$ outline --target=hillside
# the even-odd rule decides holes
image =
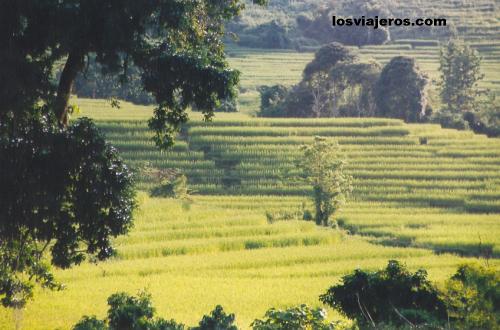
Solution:
[[[135,292],[145,288],[151,292],[159,314],[191,324],[218,304],[237,314],[239,325],[244,329],[271,306],[281,307],[302,303],[318,305],[317,296],[340,277],[358,267],[372,269],[380,268],[390,259],[401,259],[411,268],[426,267],[433,280],[440,281],[450,275],[459,264],[478,255],[491,256],[488,264],[499,266],[500,160],[500,141],[469,133],[442,129],[434,125],[407,125],[397,120],[377,119],[279,120],[253,119],[241,114],[221,114],[212,124],[202,123],[196,113],[173,151],[161,153],[153,147],[145,122],[152,109],[124,104],[121,110],[112,109],[103,101],[78,100],[83,115],[95,118],[107,137],[121,152],[129,165],[136,167],[147,162],[157,168],[178,168],[188,175],[190,187],[195,191],[190,202],[148,197],[143,193],[139,194],[140,208],[137,214],[135,227],[129,235],[115,240],[120,255],[113,260],[96,265],[86,264],[67,271],[57,271],[56,276],[68,286],[63,292],[37,292],[37,298],[23,313],[23,325],[27,329],[67,328],[84,314],[104,315],[106,298],[115,291]],[[342,230],[320,228],[310,222],[293,220],[268,223],[265,212],[293,211],[308,203],[306,190],[282,176],[287,169],[293,172],[293,161],[299,145],[319,134],[338,140],[349,162],[349,168],[354,177],[355,196],[337,217]],[[139,177],[139,188],[146,191],[158,183],[147,177]],[[0,328],[12,326],[11,314],[4,310],[0,314]]]
[[[241,86],[242,92],[239,97],[241,111],[246,113],[255,114],[261,104],[257,88],[262,85],[269,85],[282,84],[286,86],[297,84],[301,79],[304,68],[314,57],[314,53],[310,52],[299,53],[294,51],[253,49],[233,47],[229,47],[227,51],[231,66],[241,71]],[[430,78],[430,103],[437,111],[440,107],[440,100],[438,92],[439,70],[439,46],[431,46],[413,45],[408,42],[404,42],[400,44],[377,46],[367,46],[359,48],[352,48],[360,57],[364,61],[375,60],[385,65],[392,58],[396,56],[407,56],[415,58],[419,66]],[[483,90],[489,90],[500,97],[500,81],[498,75],[500,68],[499,62],[500,56],[500,43],[489,41],[470,44],[478,50],[482,58],[481,71],[485,76],[478,86]]]
[[[325,136],[338,141],[349,164],[348,168],[354,177],[354,197],[353,211],[363,207],[397,210],[381,217],[386,220],[376,227],[373,220],[347,212],[343,216],[346,225],[353,231],[372,235],[389,244],[431,247],[439,251],[457,251],[464,254],[478,254],[477,247],[480,239],[484,246],[493,248],[495,257],[500,254],[499,246],[493,246],[499,233],[490,229],[495,217],[484,213],[500,214],[500,140],[462,131],[443,129],[436,125],[408,125],[398,120],[386,119],[327,119],[315,120],[293,119],[253,119],[238,115],[226,115],[212,123],[194,120],[185,128],[175,151],[160,154],[152,144],[144,121],[100,121],[100,125],[108,138],[122,153],[132,166],[139,167],[146,162],[157,168],[178,168],[188,177],[190,189],[201,195],[245,195],[304,196],[309,189],[290,178],[298,171],[294,164],[300,153],[299,146],[311,142],[315,135]],[[141,177],[140,187],[147,190],[158,184],[150,177]],[[474,222],[474,235],[469,235],[470,227],[456,226],[458,220],[469,224],[472,218],[477,218]],[[420,211],[416,218],[414,208],[434,208],[422,221]],[[432,224],[440,229],[435,235],[427,235]],[[448,222],[443,222],[443,211],[451,218]],[[404,208],[411,208],[405,215]],[[409,227],[401,231],[401,226]]]

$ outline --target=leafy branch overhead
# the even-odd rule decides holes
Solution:
[[[205,117],[209,120],[220,100],[230,98],[238,82],[238,72],[230,69],[225,60],[222,39],[224,32],[224,22],[238,15],[244,7],[244,2],[237,0],[228,1],[188,0],[136,1],[91,0],[79,1],[39,0],[23,1],[8,0],[0,3],[0,44],[5,45],[0,52],[0,120],[14,118],[17,125],[33,115],[32,109],[35,105],[44,104],[53,118],[63,126],[68,124],[69,99],[76,76],[84,69],[90,54],[95,54],[95,60],[107,73],[119,75],[126,81],[128,68],[132,63],[139,69],[144,89],[153,95],[158,105],[149,125],[155,132],[155,142],[161,147],[170,147],[180,125],[187,120],[186,109],[191,104],[204,111]],[[64,64],[62,72],[56,83],[52,76],[54,66],[62,60]],[[265,4],[265,0],[253,0],[258,4]]]

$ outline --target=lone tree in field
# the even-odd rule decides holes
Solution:
[[[439,70],[441,74],[441,98],[446,110],[455,113],[474,112],[478,109],[476,100],[480,93],[478,86],[478,82],[485,76],[480,73],[481,58],[476,50],[464,44],[457,41],[450,41],[440,50],[440,65]]]
[[[383,69],[374,91],[378,111],[377,114],[383,117],[402,119],[407,122],[417,122],[426,115],[427,101],[427,92],[428,78],[417,66],[415,59],[403,56],[399,56],[393,58]]]
[[[333,215],[346,201],[347,196],[352,192],[352,177],[345,172],[345,161],[339,156],[339,148],[336,143],[327,141],[324,137],[316,137],[312,145],[305,145],[301,147],[303,154],[298,166],[302,169],[302,178],[308,183],[312,185],[315,208],[315,220],[317,225],[329,226]]]
[[[117,75],[126,81],[129,65],[134,64],[140,72],[143,88],[154,96],[158,105],[148,126],[155,131],[155,141],[161,147],[170,146],[180,125],[187,120],[186,109],[191,103],[204,110],[206,118],[210,118],[219,101],[231,96],[238,81],[238,73],[229,69],[224,56],[222,40],[224,22],[238,14],[243,7],[242,1],[180,0],[6,0],[0,2],[0,296],[3,306],[21,308],[32,295],[35,284],[54,289],[59,288],[50,272],[48,263],[64,268],[80,263],[88,254],[100,261],[114,254],[109,240],[128,231],[131,225],[134,200],[131,173],[119,158],[116,150],[107,145],[91,120],[83,119],[69,126],[69,117],[73,108],[69,103],[72,87],[79,72],[84,70],[91,56],[108,73]],[[55,66],[62,63],[61,77],[54,77]]]

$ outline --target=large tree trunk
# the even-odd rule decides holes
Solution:
[[[73,85],[78,73],[81,71],[84,65],[84,52],[80,51],[71,51],[67,59],[59,81],[59,84],[56,98],[54,106],[54,111],[59,121],[59,124],[64,127],[68,125],[69,116],[68,115],[68,105]]]

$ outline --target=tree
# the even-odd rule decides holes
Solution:
[[[433,325],[441,325],[446,319],[446,309],[437,289],[427,278],[427,272],[422,269],[414,273],[409,272],[405,266],[391,259],[385,269],[375,272],[369,272],[358,269],[342,278],[341,283],[331,287],[326,293],[320,296],[320,300],[348,317],[356,320],[361,325],[366,324],[371,325],[375,328],[378,323],[386,323],[398,326],[409,326],[414,327],[422,324]]]
[[[345,173],[345,161],[340,158],[338,144],[331,142],[321,137],[315,137],[314,142],[310,145],[305,145],[301,147],[303,154],[299,162],[299,166],[302,171],[302,178],[308,183],[312,185],[315,208],[315,218],[316,224],[326,226],[330,225],[332,215],[345,203],[347,196],[352,192],[352,177]]]
[[[132,173],[119,157],[116,149],[109,146],[90,120],[81,119],[64,131],[41,123],[30,125],[14,138],[0,136],[0,221],[0,294],[2,304],[7,307],[21,308],[32,295],[34,283],[38,283],[43,287],[54,289],[60,288],[50,271],[47,261],[49,251],[51,263],[63,269],[81,263],[87,254],[98,260],[107,259],[115,253],[111,245],[111,238],[126,233],[132,225],[132,212],[135,206]]]
[[[0,2],[0,44],[4,45],[0,51],[0,120],[16,121],[16,125],[31,115],[35,104],[44,103],[62,127],[67,126],[71,109],[68,102],[75,79],[84,68],[89,54],[95,53],[95,59],[108,73],[121,74],[125,81],[129,65],[133,64],[140,70],[144,90],[154,95],[158,105],[148,125],[155,131],[155,140],[158,145],[164,147],[170,146],[180,125],[187,120],[185,110],[191,103],[203,110],[206,118],[210,119],[219,101],[233,96],[238,79],[238,73],[229,69],[224,56],[222,40],[225,21],[239,14],[244,5],[240,0],[227,1],[191,0],[186,1],[166,0],[159,1],[73,0],[8,0]],[[58,83],[54,84],[51,78],[54,65],[58,61],[65,61]],[[255,3],[263,4],[266,0],[254,0]]]
[[[222,306],[217,305],[215,309],[209,315],[205,315],[199,323],[198,327],[193,327],[192,330],[238,330],[237,326],[234,325],[235,319],[235,314],[229,314],[229,315],[225,313]]]
[[[341,62],[331,69],[330,75],[330,79],[333,80],[337,90],[338,98],[344,100],[344,104],[339,104],[339,115],[347,117],[373,117],[376,112],[376,108],[373,94],[376,83],[380,76],[381,66],[376,62],[371,62],[365,63],[361,62],[345,63]]]
[[[427,104],[428,102],[427,97],[428,77],[418,68],[415,59],[403,56],[399,56],[393,58],[383,69],[375,88],[375,99],[378,109],[377,114],[382,117],[397,118],[402,119],[407,122],[417,122],[426,115]]]
[[[338,43],[332,43],[323,47],[315,53],[315,58],[304,68],[302,84],[308,88],[312,97],[312,101],[311,116],[316,117],[338,116],[339,87],[336,83],[336,81],[331,79],[330,73],[333,68],[340,63],[350,63],[356,59],[356,56],[351,53],[349,49]]]
[[[329,324],[326,319],[327,315],[326,311],[320,308],[313,309],[304,304],[299,306],[293,307],[285,310],[281,310],[273,308],[267,311],[263,320],[255,320],[251,325],[253,330],[334,330],[334,324]]]
[[[454,113],[475,112],[477,109],[477,98],[480,94],[478,87],[478,83],[484,76],[480,71],[481,58],[476,50],[465,44],[452,40],[440,49],[440,65],[439,70],[441,74],[441,80],[440,84],[441,90],[440,95],[446,111]]]
[[[500,320],[500,276],[499,272],[494,270],[475,265],[462,265],[446,284],[443,297],[447,307],[450,319],[453,321],[453,328],[458,329],[496,329]]]
[[[286,87],[280,84],[272,86],[260,86],[258,89],[260,96],[261,101],[260,104],[260,110],[259,115],[263,117],[277,117],[284,116],[284,110],[280,105],[284,100],[286,96],[288,91]]]
[[[167,320],[160,318],[155,318],[155,308],[153,307],[150,294],[143,292],[136,297],[130,295],[126,293],[118,293],[111,295],[108,299],[109,308],[106,320],[99,320],[94,316],[84,316],[73,328],[73,330],[186,330],[185,326],[172,320]]]
[[[0,259],[0,295],[5,306],[22,307],[30,297],[35,283],[54,289],[59,287],[50,272],[45,258],[50,250],[52,264],[64,268],[81,263],[87,254],[101,261],[113,255],[110,239],[126,232],[131,227],[134,204],[131,173],[119,158],[117,151],[106,143],[90,120],[83,120],[69,126],[69,117],[74,108],[68,102],[76,78],[92,56],[105,72],[127,80],[129,65],[137,68],[145,91],[153,95],[158,105],[148,126],[155,131],[154,141],[161,147],[171,146],[180,125],[187,120],[186,109],[191,103],[204,110],[205,118],[210,119],[219,101],[234,95],[239,73],[229,69],[224,56],[222,40],[225,21],[237,15],[243,7],[242,1],[176,0],[147,1],[129,0],[6,0],[0,2],[0,134]],[[52,76],[58,62],[64,63],[58,80]],[[262,5],[266,0],[254,0]]]

